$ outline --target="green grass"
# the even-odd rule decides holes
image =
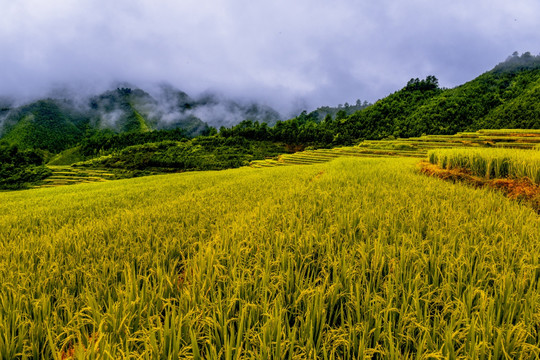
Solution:
[[[417,174],[414,158],[344,158],[310,166],[287,166],[264,169],[245,168],[215,172],[184,173],[0,194],[0,358],[60,358],[67,353],[79,358],[157,358],[390,359],[466,358],[477,359],[537,359],[540,354],[540,218],[530,209],[486,189],[477,190]]]

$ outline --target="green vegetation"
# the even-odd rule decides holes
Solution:
[[[305,116],[311,118],[313,121],[318,122],[327,121],[333,119],[339,120],[351,115],[356,112],[364,109],[371,105],[373,105],[366,101],[362,102],[359,98],[354,105],[352,105],[346,102],[342,105],[340,103],[337,107],[323,106],[318,108],[312,112],[308,114],[305,112],[299,116]]]
[[[81,146],[78,146],[65,150],[55,155],[46,163],[50,166],[55,166],[70,165],[77,162],[84,161],[85,157],[81,152]]]
[[[132,90],[131,88],[118,88],[118,89],[104,93],[91,99],[90,102],[91,109],[95,111],[91,115],[93,121],[100,126],[105,126],[119,132],[144,132],[148,131],[154,127],[156,122],[149,117],[145,118],[141,114],[142,109],[149,104],[155,101],[145,92],[139,89]]]
[[[430,150],[437,149],[460,148],[483,148],[487,147],[532,149],[540,147],[540,130],[510,129],[501,129],[497,130],[480,130],[476,132],[459,133],[454,135],[430,135],[406,139],[366,140],[356,146],[344,147],[337,147],[330,149],[312,149],[251,162],[251,167],[267,167],[292,164],[308,164],[329,161],[337,157],[349,156],[362,157],[380,157],[395,156],[425,158]]]
[[[82,139],[83,135],[84,121],[76,117],[70,117],[58,101],[50,100],[42,100],[23,107],[13,112],[6,119],[4,125],[2,140],[3,141],[23,149],[37,149],[46,150],[52,153],[57,153],[75,144]]]
[[[286,151],[284,147],[270,142],[248,140],[242,137],[232,137],[226,138],[215,136],[205,137],[201,136],[190,140],[178,141],[163,141],[155,143],[148,143],[126,147],[119,151],[83,162],[75,164],[75,166],[134,170],[145,170],[163,172],[199,170],[217,170],[248,165],[250,161],[278,155]]]
[[[400,138],[418,137],[424,134],[446,135],[492,128],[513,128],[540,129],[540,111],[538,99],[540,84],[540,56],[536,57],[526,53],[521,56],[515,55],[497,66],[492,70],[467,83],[452,89],[439,89],[437,78],[430,76],[423,80],[412,78],[404,88],[349,116],[329,117],[321,122],[317,112],[301,115],[288,121],[280,122],[268,131],[259,132],[256,125],[242,124],[236,129],[231,130],[236,134],[243,133],[250,135],[260,134],[266,138],[291,144],[302,144],[306,146],[330,147],[338,145],[352,145],[364,140],[377,140],[389,137]]]
[[[460,132],[469,132],[485,129],[509,128],[540,129],[540,109],[538,99],[540,92],[540,57],[533,57],[526,54],[509,59],[492,70],[465,84],[452,89],[439,89],[437,78],[430,76],[423,80],[411,79],[404,88],[348,116],[344,113],[326,117],[321,121],[318,111],[309,114],[305,113],[287,121],[279,122],[272,128],[265,128],[254,122],[244,122],[230,129],[220,129],[221,136],[238,135],[256,139],[263,139],[307,146],[327,147],[356,144],[363,140],[378,140],[391,137],[396,138],[418,137],[424,134],[439,135],[451,135]]]
[[[51,171],[43,165],[44,161],[44,153],[32,150],[21,150],[17,147],[0,143],[0,190],[8,190],[23,189],[40,182],[43,179],[50,175]]]
[[[540,326],[539,217],[530,209],[487,189],[478,190],[419,175],[415,169],[416,159],[342,159],[315,165],[175,174],[0,194],[0,357],[8,359],[97,358],[313,358],[344,359],[373,358],[409,358],[536,359],[540,354]]]
[[[540,128],[540,114],[537,103],[538,88],[540,84],[540,70],[538,66],[533,69],[518,72],[508,71],[493,71],[485,73],[476,79],[454,89],[448,90],[441,94],[423,107],[419,108],[411,118],[412,123],[422,124],[421,132],[432,134],[450,134],[459,131],[472,131],[487,128]]]
[[[446,169],[462,169],[469,170],[472,174],[489,179],[492,178],[529,178],[533,183],[540,184],[540,151],[534,150],[504,149],[440,149],[430,151],[428,155],[430,162]]]
[[[55,154],[95,137],[96,133],[105,133],[109,134],[120,133],[128,133],[135,134],[148,132],[153,129],[166,130],[182,129],[184,136],[195,136],[209,131],[209,127],[198,118],[191,116],[172,116],[159,111],[159,104],[150,95],[139,89],[119,88],[113,91],[109,91],[89,99],[87,103],[78,103],[73,100],[50,99],[40,100],[18,108],[5,108],[0,103],[0,114],[6,119],[0,123],[0,137],[4,141],[22,148],[34,148],[48,151]],[[173,114],[179,110],[174,107],[169,109]]]
[[[188,139],[188,137],[185,131],[181,129],[174,129],[172,130],[161,130],[136,133],[124,133],[116,134],[109,130],[96,131],[96,132],[82,141],[80,151],[83,156],[90,157],[107,154],[120,150],[130,146],[165,141],[180,141]]]
[[[0,359],[115,359],[120,358],[271,359],[540,359],[540,219],[533,209],[539,209],[540,159],[540,58],[527,53],[514,56],[476,79],[455,89],[441,89],[435,76],[412,80],[402,89],[371,105],[364,102],[337,108],[326,107],[269,125],[256,119],[276,119],[270,108],[226,102],[230,109],[254,116],[232,127],[210,128],[190,112],[201,106],[215,106],[220,102],[213,96],[195,101],[175,89],[165,89],[162,104],[140,89],[121,88],[93,97],[87,107],[50,99],[13,109],[10,104],[1,105],[0,189],[40,188],[0,195]],[[484,178],[530,179],[527,183],[508,180],[508,196],[530,201],[512,202],[501,193],[487,188],[475,189],[421,175],[417,168],[418,158],[427,158],[444,169],[459,169]],[[175,174],[163,173],[195,170],[225,170]],[[107,181],[152,174],[157,176]]]
[[[271,109],[255,104],[243,105],[209,96],[194,101],[186,93],[164,86],[159,102],[141,89],[119,88],[90,98],[86,105],[67,100],[43,100],[15,109],[7,102],[1,106],[4,120],[0,133],[4,142],[25,149],[45,150],[51,165],[68,165],[82,162],[84,166],[126,169],[125,175],[134,170],[139,174],[174,171],[220,169],[245,165],[251,161],[275,157],[257,164],[262,166],[296,162],[289,156],[276,159],[278,153],[359,145],[363,150],[354,148],[352,153],[373,156],[397,155],[422,156],[433,148],[463,146],[490,146],[532,148],[540,141],[540,136],[532,132],[519,134],[491,133],[480,129],[503,128],[540,129],[540,57],[525,53],[520,56],[515,54],[492,70],[465,84],[452,89],[441,89],[435,76],[410,80],[405,87],[372,105],[358,100],[355,105],[346,104],[337,108],[321,107],[310,113],[305,112],[287,121],[275,121],[279,116]],[[230,128],[222,127],[217,131],[194,116],[196,109],[215,109],[247,115],[247,119]],[[297,160],[310,163],[301,153]],[[332,158],[331,153],[318,158]],[[271,125],[256,120],[270,121]]]

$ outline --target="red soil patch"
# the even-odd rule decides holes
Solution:
[[[422,160],[418,165],[421,173],[430,176],[438,177],[444,180],[455,182],[461,182],[476,187],[490,187],[501,191],[509,198],[525,202],[531,205],[536,212],[540,214],[540,186],[533,183],[530,179],[526,178],[513,179],[509,178],[493,179],[486,179],[472,175],[467,169],[443,169],[438,166]]]

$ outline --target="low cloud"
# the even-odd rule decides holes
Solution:
[[[532,0],[517,0],[511,3],[500,0],[458,1],[397,0],[369,1],[339,0],[329,2],[324,0],[277,1],[261,3],[242,0],[222,0],[207,6],[193,0],[129,1],[82,0],[75,2],[63,0],[22,0],[2,5],[3,20],[0,24],[0,94],[24,98],[43,96],[53,88],[66,84],[87,93],[105,90],[114,81],[129,81],[143,88],[164,80],[196,97],[208,90],[227,94],[232,97],[258,101],[276,108],[283,114],[295,110],[296,104],[304,102],[307,108],[353,101],[357,98],[374,101],[400,88],[412,77],[437,76],[443,86],[452,87],[471,79],[488,70],[515,51],[538,53],[540,41],[539,2]],[[223,109],[216,107],[208,115]]]

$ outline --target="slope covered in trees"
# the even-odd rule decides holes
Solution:
[[[180,141],[173,141],[169,140],[157,142],[152,142],[124,147],[116,151],[112,151],[107,155],[99,157],[77,164],[77,166],[119,169],[124,169],[135,172],[131,175],[136,175],[145,170],[164,172],[203,170],[219,170],[229,168],[235,168],[247,165],[253,160],[261,160],[268,156],[276,156],[287,151],[284,147],[268,141],[260,141],[250,140],[243,137],[202,136],[192,139],[184,139]]]
[[[1,140],[7,143],[21,147],[19,148],[28,149],[33,148],[45,150],[55,153],[74,145],[81,140],[84,134],[84,130],[88,123],[88,119],[74,111],[68,105],[57,100],[48,99],[38,101],[11,111],[4,122]]]
[[[44,157],[42,152],[31,150],[22,150],[15,146],[9,146],[4,144],[0,144],[0,190],[11,189],[19,189],[27,187],[30,184],[38,182],[50,175],[51,171],[44,166]]]
[[[279,114],[269,107],[254,103],[243,103],[209,94],[194,100],[183,92],[168,86],[162,86],[153,96],[139,88],[121,87],[87,98],[65,94],[67,98],[39,100],[16,108],[8,99],[0,99],[0,140],[24,148],[37,148],[57,153],[103,131],[121,134],[125,133],[138,134],[156,130],[183,130],[186,136],[192,137],[211,132],[210,127],[203,119],[216,124],[225,124],[229,126],[248,118],[273,124],[280,118]]]
[[[67,100],[42,100],[15,109],[9,101],[0,102],[0,141],[11,146],[15,145],[22,149],[43,149],[47,158],[68,148],[66,156],[58,155],[54,161],[63,165],[78,161],[88,161],[95,157],[108,156],[86,164],[110,167],[125,167],[131,169],[159,168],[179,170],[214,169],[240,166],[251,160],[272,156],[281,151],[293,152],[309,147],[328,147],[357,144],[363,140],[416,137],[425,134],[446,135],[482,129],[511,128],[540,129],[540,56],[515,53],[506,60],[475,79],[452,89],[441,88],[435,75],[422,79],[411,79],[403,88],[372,104],[358,102],[353,107],[347,104],[338,108],[322,107],[309,113],[305,111],[291,119],[282,122],[272,110],[257,104],[242,105],[210,94],[194,100],[185,93],[169,87],[163,87],[159,96],[155,98],[141,89],[120,88],[95,96],[82,104]],[[244,120],[231,126],[221,126],[218,131],[204,123],[196,116],[203,113],[223,117],[216,124],[230,124],[231,119],[244,116]]]
[[[424,134],[454,134],[461,131],[474,131],[486,128],[527,128],[540,129],[540,57],[526,53],[520,56],[515,53],[504,62],[473,80],[455,88],[449,89],[440,89],[437,78],[429,76],[425,79],[411,79],[404,88],[349,116],[343,117],[327,118],[321,122],[308,114],[302,114],[298,117],[278,124],[270,131],[275,139],[306,144],[329,146],[347,144],[353,144],[366,139],[380,139],[391,136],[396,137],[412,137]],[[244,127],[243,131],[247,133],[252,131]]]
[[[238,136],[253,140],[284,143],[293,147],[353,144],[365,139],[379,139],[387,137],[410,137],[425,134],[452,134],[462,131],[472,131],[485,128],[540,128],[540,57],[525,53],[519,56],[516,52],[505,61],[473,80],[450,90],[440,88],[436,76],[429,76],[425,79],[412,79],[401,89],[378,101],[374,105],[359,101],[353,106],[346,104],[337,108],[321,107],[310,113],[305,112],[287,121],[275,121],[278,117],[272,110],[256,104],[241,105],[209,94],[194,101],[185,93],[170,87],[163,87],[157,99],[140,89],[119,88],[91,98],[87,107],[76,106],[68,101],[44,100],[13,110],[3,106],[4,117],[8,111],[1,133],[5,141],[25,148],[32,147],[58,152],[93,137],[104,129],[117,133],[142,133],[152,130],[184,129],[186,136],[208,135],[214,132],[195,115],[205,112],[210,117],[221,116],[222,120],[215,122],[229,125],[220,127],[220,135],[226,138]],[[231,114],[245,117],[231,126],[229,122]],[[141,143],[139,138],[132,145]]]
[[[424,106],[419,107],[412,115],[409,121],[416,126],[416,134],[420,132],[430,134],[451,134],[461,131],[473,131],[485,128],[540,128],[540,114],[538,110],[540,78],[540,56],[536,57],[525,54],[520,57],[515,55],[497,66],[492,70],[461,86],[444,91]]]

